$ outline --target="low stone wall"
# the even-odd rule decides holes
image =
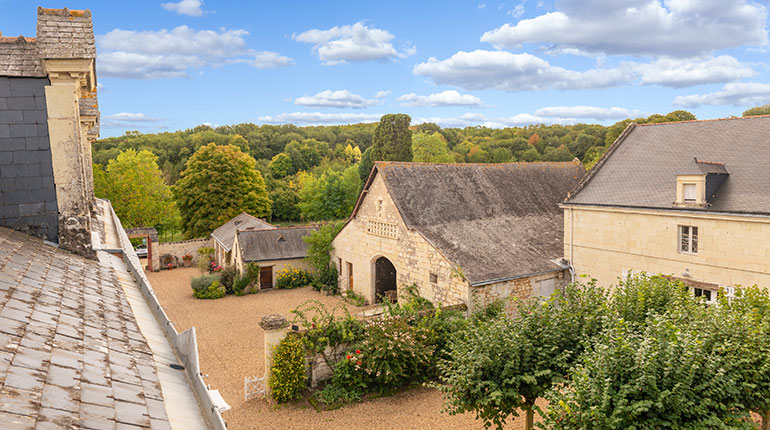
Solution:
[[[526,299],[532,296],[536,296],[541,295],[539,289],[539,282],[554,278],[554,288],[561,288],[565,285],[569,279],[569,274],[564,271],[557,271],[529,277],[524,277],[477,287],[471,287],[471,310],[473,311],[484,308],[496,300],[512,298]],[[514,315],[515,311],[515,305],[513,300],[505,300],[506,312],[509,316]]]
[[[177,257],[180,265],[183,264],[183,255],[190,253],[193,257],[193,264],[197,263],[199,258],[198,249],[202,247],[211,247],[213,246],[211,238],[203,238],[199,239],[195,239],[173,242],[159,243],[153,252],[153,256],[159,258],[167,254]]]

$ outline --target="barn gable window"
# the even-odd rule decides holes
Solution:
[[[429,277],[430,283],[435,284],[439,283],[438,282],[438,278],[437,274],[433,273],[430,273]]]

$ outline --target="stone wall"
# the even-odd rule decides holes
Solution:
[[[770,217],[755,217],[667,211],[582,207],[566,206],[565,211],[565,258],[571,261],[578,274],[585,274],[597,279],[600,285],[609,286],[617,283],[618,279],[627,270],[666,274],[702,282],[724,285],[759,285],[770,289]],[[698,226],[698,254],[689,254],[678,252],[678,229],[679,225]]]
[[[202,247],[212,247],[211,238],[201,238],[182,241],[159,243],[153,251],[153,268],[158,269],[160,265],[160,257],[166,254],[170,254],[178,258],[180,264],[183,264],[183,255],[190,253],[193,257],[193,264],[196,264],[199,258],[198,249]],[[158,258],[158,265],[155,265],[155,259]]]
[[[54,242],[58,242],[58,207],[53,175],[52,159],[48,133],[45,88],[49,79],[41,78],[16,78],[0,77],[0,225],[19,230]]]
[[[569,276],[568,272],[560,271],[525,277],[502,282],[481,286],[471,287],[471,307],[473,311],[487,306],[497,300],[512,297],[520,299],[525,299],[534,296],[547,295],[548,293],[540,291],[540,283],[550,279],[554,279],[554,287],[558,289],[564,287],[569,281]],[[513,300],[506,300],[506,313],[510,315],[514,315],[515,307]]]
[[[347,263],[352,263],[353,271],[353,290],[364,297],[371,303],[375,302],[374,263],[379,257],[385,257],[395,266],[397,273],[397,286],[400,295],[403,288],[416,283],[420,295],[436,304],[449,305],[464,303],[470,306],[469,297],[469,286],[449,260],[418,233],[407,228],[388,192],[382,177],[378,175],[374,179],[355,218],[351,219],[334,240],[332,258],[339,270],[339,284],[341,292],[349,289],[349,275]],[[367,224],[370,220],[395,225],[394,233],[390,236],[378,235],[367,232]],[[436,275],[436,283],[431,282],[431,273]]]

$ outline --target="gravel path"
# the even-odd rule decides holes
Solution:
[[[327,296],[307,288],[292,290],[276,290],[240,297],[230,296],[217,300],[198,300],[193,297],[190,287],[190,279],[201,274],[198,268],[180,268],[169,271],[148,273],[148,277],[165,310],[180,332],[195,325],[200,356],[201,373],[210,375],[205,380],[214,389],[218,389],[232,409],[223,414],[230,430],[273,429],[331,430],[339,428],[364,429],[483,429],[482,425],[470,414],[451,416],[441,413],[442,395],[436,390],[419,387],[388,397],[371,400],[330,411],[318,412],[304,402],[279,406],[264,400],[243,401],[243,377],[264,375],[263,334],[257,323],[263,315],[280,312],[290,318],[289,311],[309,299],[319,300],[329,307],[341,302],[340,298]],[[522,419],[505,428],[515,429],[524,428]]]

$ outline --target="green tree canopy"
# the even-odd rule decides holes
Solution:
[[[362,155],[361,160],[358,166],[358,170],[361,183],[364,183],[368,177],[373,167],[374,163],[372,156],[372,147],[366,149]]]
[[[770,102],[768,104],[751,108],[743,112],[742,116],[745,117],[751,116],[768,115],[770,114]]]
[[[223,223],[242,212],[247,212],[258,217],[264,217],[270,214],[271,205],[262,175],[255,169],[256,161],[233,145],[218,145],[211,143],[202,147],[192,155],[173,190],[181,215],[183,229],[187,237],[197,237],[206,236]]]
[[[372,140],[372,159],[376,161],[412,161],[412,134],[409,128],[412,119],[407,114],[387,114],[382,117],[379,124],[375,130]]]
[[[299,195],[299,206],[302,215],[305,219],[322,220],[336,219],[346,217],[351,213],[356,201],[360,185],[358,170],[358,165],[353,165],[341,172],[331,170],[323,173],[319,176],[308,175],[303,179]]]
[[[268,166],[273,177],[277,179],[283,178],[290,174],[293,170],[293,164],[291,158],[287,154],[283,153],[279,153],[273,157],[271,161]]]
[[[116,213],[125,227],[156,226],[173,220],[177,211],[170,188],[164,182],[157,161],[157,157],[147,150],[137,151],[129,149],[118,154],[116,158],[109,161],[104,171],[99,165],[94,165],[94,191],[96,196],[110,200]]]
[[[430,133],[424,132],[420,132],[412,136],[412,143],[413,161],[418,162],[445,163],[454,163],[454,158],[449,152],[446,141],[440,133],[436,132]]]

